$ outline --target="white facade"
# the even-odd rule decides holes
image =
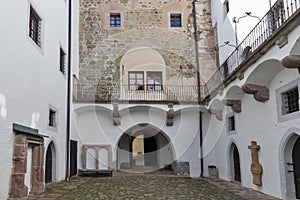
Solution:
[[[77,134],[79,135],[78,155],[82,155],[82,145],[107,145],[111,147],[112,151],[112,162],[109,167],[116,170],[122,170],[122,163],[130,162],[130,151],[123,151],[119,149],[122,136],[131,129],[137,127],[136,125],[146,124],[146,126],[153,127],[153,129],[144,130],[136,134],[155,135],[161,133],[156,143],[162,142],[164,147],[157,149],[158,168],[162,168],[167,165],[171,164],[175,161],[182,162],[189,162],[191,177],[198,177],[200,174],[200,163],[199,148],[200,144],[199,135],[199,110],[198,106],[178,105],[174,105],[174,109],[175,113],[173,126],[166,126],[166,119],[168,110],[167,105],[156,105],[122,104],[119,105],[122,117],[120,126],[113,126],[112,105],[108,104],[74,104],[75,117]],[[87,161],[87,169],[95,169],[93,163],[95,159],[89,157],[94,157],[95,155],[89,151]],[[83,169],[81,156],[79,156],[79,169]],[[99,162],[104,162],[103,157],[99,157]]]
[[[287,34],[287,43],[281,47],[274,45],[263,54],[243,72],[242,78],[235,78],[230,82],[209,101],[208,109],[214,109],[222,112],[223,120],[219,120],[213,115],[206,114],[203,119],[205,132],[204,147],[204,162],[205,176],[209,176],[208,165],[215,165],[218,171],[219,178],[231,181],[235,181],[233,154],[232,147],[236,146],[239,153],[241,176],[241,185],[245,186],[282,199],[296,199],[293,166],[288,163],[293,163],[292,152],[295,143],[300,133],[300,124],[299,111],[290,114],[282,115],[282,93],[293,87],[299,86],[299,74],[297,69],[286,69],[281,62],[286,56],[295,55],[299,55],[300,46],[299,41],[300,25]],[[248,147],[251,145],[251,141],[256,141],[260,148],[258,153],[259,161],[263,168],[262,177],[262,185],[258,186],[252,183],[253,177],[251,171],[251,152]],[[260,102],[254,99],[253,95],[246,94],[241,88],[246,84],[253,84],[263,86],[269,89],[269,100],[264,102]],[[225,106],[221,100],[239,100],[241,103],[241,112],[235,113],[230,106]],[[228,117],[235,116],[235,131],[228,131]],[[234,33],[230,27],[228,31],[219,31],[219,44],[228,37],[227,32]],[[242,6],[238,8],[232,8],[229,12],[238,9],[242,10],[244,6],[251,11],[251,7],[246,5],[246,2],[241,2]],[[213,20],[218,21],[219,15],[213,12]],[[221,61],[224,60],[226,53],[220,53]],[[258,7],[254,1],[248,1],[255,7]],[[230,6],[235,7],[234,3],[230,0]],[[231,13],[231,16],[237,16],[237,13]],[[216,6],[215,0],[212,6]],[[221,28],[218,23],[219,30]],[[233,43],[231,39],[229,43]]]
[[[236,27],[237,38],[238,44],[243,40],[259,21],[259,18],[262,18],[267,12],[270,8],[270,1],[272,6],[277,0],[265,0],[261,1],[257,0],[250,1],[244,0],[211,0],[212,18],[212,22],[213,26],[217,26],[219,31],[217,32],[219,48],[220,59],[220,63],[223,63],[228,56],[234,49],[236,44],[235,31],[235,24],[233,21],[234,16],[237,20]],[[229,3],[229,10],[227,14],[226,5],[225,1]],[[251,12],[251,16],[244,17],[246,16],[245,12]],[[227,40],[231,46],[227,45],[223,46]]]
[[[45,151],[45,159],[48,146],[52,141],[54,150],[53,155],[53,181],[59,181],[63,179],[65,175],[66,145],[66,112],[67,76],[59,70],[60,62],[60,48],[63,49],[66,55],[65,66],[67,70],[68,30],[68,5],[66,1],[62,0],[47,2],[36,0],[14,1],[1,1],[0,5],[1,35],[0,42],[1,46],[0,51],[1,58],[0,89],[0,141],[1,163],[0,176],[1,180],[0,185],[0,199],[4,199],[8,198],[10,182],[10,178],[12,171],[13,142],[15,134],[11,124],[16,123],[30,128],[38,129],[40,134],[47,136],[44,141]],[[41,29],[40,48],[29,36],[30,6],[34,9],[41,19]],[[49,127],[49,108],[54,108],[56,112],[56,128]],[[30,179],[27,174],[25,184],[30,188]],[[30,156],[32,149],[28,147],[28,156]],[[26,174],[31,173],[29,167]],[[26,159],[29,163],[31,158]]]
[[[202,112],[204,176],[209,176],[209,166],[216,166],[219,178],[235,182],[234,165],[234,146],[238,149],[240,164],[240,181],[242,185],[282,199],[295,199],[295,185],[291,167],[288,163],[293,163],[292,153],[294,145],[300,134],[300,111],[286,115],[282,115],[282,95],[286,90],[300,85],[298,69],[286,69],[280,61],[288,55],[300,55],[300,24],[287,34],[287,43],[282,46],[274,45],[265,50],[258,59],[245,69],[241,76],[235,77],[225,85],[223,89],[215,93],[209,101],[207,106],[200,107],[195,103],[174,105],[173,126],[167,126],[166,122],[169,109],[167,104],[133,104],[119,103],[119,109],[121,125],[114,125],[113,105],[106,103],[73,103],[71,110],[71,140],[78,141],[78,169],[101,169],[128,170],[126,164],[131,163],[131,137],[153,137],[156,141],[155,166],[162,169],[173,162],[188,163],[190,176],[197,177],[201,174],[199,112]],[[60,48],[66,53],[65,61],[67,69],[68,41],[68,1],[56,0],[49,3],[37,0],[30,0],[21,2],[13,1],[0,2],[1,37],[0,42],[1,68],[0,81],[0,150],[1,154],[0,183],[0,199],[8,199],[13,163],[14,138],[16,134],[13,130],[13,123],[38,130],[40,135],[44,135],[45,159],[47,155],[47,150],[51,149],[52,157],[52,168],[51,181],[60,181],[66,176],[66,139],[67,75],[60,72]],[[225,0],[211,1],[212,11],[212,21],[217,31],[220,61],[221,65],[235,48],[224,44],[228,41],[235,46],[235,33],[239,34],[237,40],[241,41],[257,22],[257,18],[246,17],[240,19],[236,30],[232,19],[242,17],[246,11],[252,11],[252,15],[262,18],[269,8],[269,1],[237,1],[229,0],[229,12],[224,8]],[[73,5],[72,37],[72,64],[74,76],[79,77],[77,68],[79,57],[78,40],[79,2],[75,1]],[[248,147],[253,140],[260,146],[259,161],[263,168],[261,187],[253,184],[251,170],[251,153]],[[242,87],[246,84],[255,84],[269,88],[269,100],[260,103],[251,95],[244,93]],[[40,18],[40,47],[29,36],[30,6],[34,9]],[[32,187],[30,177],[34,151],[33,146],[29,145],[27,151],[27,168],[24,181],[30,192]],[[232,108],[223,104],[222,100],[237,100],[241,102],[241,112],[234,112]],[[56,111],[55,127],[49,127],[49,109]],[[234,130],[230,131],[228,119],[234,115]],[[222,120],[216,118],[211,110],[221,111]],[[87,147],[86,159],[82,155]],[[43,165],[46,166],[46,158]]]

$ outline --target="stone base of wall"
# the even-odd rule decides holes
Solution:
[[[185,162],[175,161],[172,165],[172,167],[174,171],[175,174],[183,176],[190,176],[190,169],[189,162]]]

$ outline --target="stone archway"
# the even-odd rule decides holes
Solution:
[[[232,142],[229,153],[230,159],[231,178],[234,181],[241,182],[241,174],[240,157],[239,152],[237,146],[233,143]]]
[[[148,124],[140,124],[132,127],[125,132],[120,138],[117,144],[117,169],[124,171],[133,172],[137,173],[142,172],[155,171],[161,169],[172,168],[171,166],[175,160],[174,151],[173,145],[168,137],[165,133],[153,126]]]
[[[50,183],[54,181],[56,176],[56,154],[55,147],[53,143],[54,142],[50,142],[46,151],[45,162],[45,184]]]
[[[282,154],[283,158],[281,163],[282,167],[282,173],[285,177],[283,183],[284,190],[283,191],[283,196],[284,196],[289,199],[294,199],[298,196],[299,199],[300,191],[298,190],[297,192],[297,189],[299,185],[295,181],[297,177],[295,173],[297,169],[299,172],[300,166],[299,167],[300,159],[295,156],[295,152],[300,149],[299,148],[300,144],[300,139],[299,135],[295,133],[291,133],[286,139],[282,149]]]

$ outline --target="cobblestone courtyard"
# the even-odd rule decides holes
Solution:
[[[263,200],[276,198],[267,196],[257,192],[244,188],[239,185],[215,179],[193,179],[186,177],[180,177],[173,175],[155,175],[157,174],[147,175],[125,174],[121,173],[112,177],[90,178],[75,177],[68,182],[53,183],[46,188],[45,192],[39,195],[29,197],[30,200],[51,200],[55,199],[70,200],[75,200],[120,199],[171,199],[185,199],[222,200],[227,199],[231,200],[242,199],[258,199]]]

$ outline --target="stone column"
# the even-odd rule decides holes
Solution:
[[[27,196],[28,192],[28,188],[25,184],[25,178],[27,163],[27,157],[28,145],[25,136],[20,134],[15,136],[13,151],[13,169],[11,177],[10,189],[9,196],[11,198],[22,198]]]

